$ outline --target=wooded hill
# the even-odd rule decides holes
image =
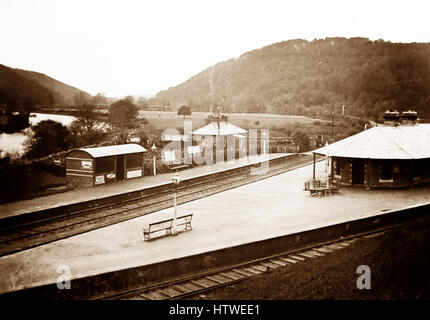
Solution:
[[[20,110],[30,110],[34,109],[36,105],[62,105],[77,104],[82,101],[92,99],[91,95],[85,92],[49,77],[44,74],[36,72],[10,68],[0,64],[0,104],[5,104],[11,111]]]
[[[342,105],[346,105],[345,114],[371,119],[378,119],[383,112],[388,109],[404,110],[411,109],[418,111],[420,116],[430,118],[430,43],[392,43],[381,40],[371,41],[365,38],[327,38],[310,42],[305,40],[292,40],[278,43],[245,53],[238,58],[219,63],[207,69],[181,84],[158,93],[153,102],[159,105],[167,105],[177,109],[181,104],[189,105],[193,111],[210,111],[213,105],[220,105],[223,112],[239,112],[291,114],[314,116],[328,116],[333,112],[337,114],[341,113]]]

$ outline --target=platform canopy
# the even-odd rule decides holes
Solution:
[[[247,133],[247,131],[228,122],[224,121],[220,121],[219,124],[219,129],[218,126],[218,122],[214,121],[192,132],[193,135],[213,136],[217,136],[219,135],[221,136],[238,135]]]
[[[379,126],[374,127],[339,141],[313,151],[313,153],[328,156],[351,158],[376,159],[417,159],[430,158],[430,124],[415,124],[417,125]]]
[[[81,148],[78,150],[86,152],[92,156],[94,158],[96,158],[116,155],[120,155],[145,152],[148,151],[143,147],[137,144],[124,144],[120,145],[106,146],[101,147],[87,148]]]

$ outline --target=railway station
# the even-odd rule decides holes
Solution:
[[[259,259],[261,255],[273,255],[291,248],[343,237],[354,232],[362,232],[421,216],[430,206],[430,179],[427,168],[429,163],[430,125],[423,125],[406,117],[403,123],[400,117],[340,141],[305,154],[263,154],[205,166],[199,166],[179,172],[143,177],[132,172],[140,171],[145,148],[135,145],[81,149],[70,152],[67,158],[68,175],[90,186],[96,185],[99,176],[115,175],[112,181],[125,180],[120,183],[103,183],[100,187],[80,189],[36,199],[1,205],[0,221],[22,221],[31,216],[94,211],[94,217],[89,219],[83,214],[84,224],[97,226],[75,233],[71,233],[61,237],[38,243],[22,248],[18,242],[16,249],[11,245],[8,252],[0,257],[0,267],[9,277],[0,278],[0,294],[27,293],[45,297],[57,297],[58,268],[68,267],[75,290],[70,292],[69,298],[105,298],[121,290],[134,290],[139,283],[150,287],[183,275],[242,263],[242,259]],[[196,130],[192,133],[242,139],[240,128],[218,121]],[[307,257],[317,257],[322,252],[314,250],[251,268],[251,273],[275,265],[295,264]],[[330,190],[331,197],[314,197],[316,190]],[[269,164],[265,173],[256,173],[255,168],[263,168],[263,164]],[[130,212],[121,220],[115,220],[120,212]],[[76,214],[76,225],[83,224]],[[109,221],[99,225],[96,219]],[[75,224],[67,224],[67,228],[73,229]],[[246,268],[237,272],[249,272]],[[312,186],[308,183],[311,176]]]
[[[151,241],[145,241],[142,232],[143,226],[147,223],[173,217],[173,209],[169,208],[141,217],[16,253],[0,257],[0,268],[11,277],[2,277],[0,284],[0,293],[33,287],[54,284],[58,276],[57,269],[59,265],[70,266],[73,287],[74,280],[95,277],[103,277],[103,274],[146,267],[154,268],[161,263],[164,271],[170,268],[181,268],[182,264],[178,265],[177,259],[187,259],[205,252],[212,252],[250,243],[258,243],[264,240],[316,229],[368,217],[379,217],[389,211],[429,202],[430,187],[423,186],[405,190],[377,190],[373,192],[357,189],[344,189],[334,197],[315,198],[302,191],[303,181],[312,173],[313,164],[301,168],[250,184],[177,206],[178,214],[193,213],[192,231]],[[317,162],[317,178],[322,178],[324,174],[324,162]],[[216,259],[213,255],[208,261],[215,263]]]

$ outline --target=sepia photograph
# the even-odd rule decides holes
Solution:
[[[152,309],[162,319],[243,317],[268,318],[270,303],[298,301],[428,301],[430,297],[430,28],[429,1],[251,0],[88,0],[0,0],[0,300],[3,304],[42,301],[138,301],[139,312]]]

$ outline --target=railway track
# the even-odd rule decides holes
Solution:
[[[17,225],[8,225],[0,227],[0,256],[17,252],[86,232],[155,212],[172,206],[171,189],[156,193],[152,193],[133,199],[114,204],[92,208],[70,213],[58,214],[53,217],[43,217],[39,219],[33,217],[27,221],[22,221]],[[178,204],[181,204],[267,178],[307,165],[312,162],[312,155],[297,155],[272,161],[268,172],[261,175],[250,175],[250,168],[232,171],[228,176],[215,177],[193,183],[177,188],[178,196]]]
[[[375,237],[395,229],[413,223],[418,223],[415,221],[402,223],[388,226],[371,231],[353,235],[335,240],[322,242],[291,251],[238,264],[187,276],[169,281],[104,297],[99,297],[96,299],[109,300],[173,300],[191,298],[206,292],[230,285],[270,271],[275,269],[286,268],[291,265],[305,263],[310,260],[317,259],[322,256],[329,255],[333,252],[343,249],[360,239]]]

